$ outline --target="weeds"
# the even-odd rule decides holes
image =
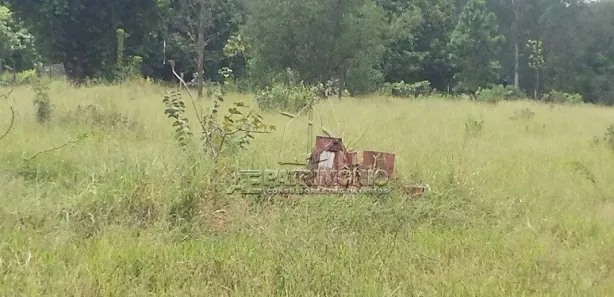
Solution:
[[[229,107],[226,114],[221,121],[218,116],[221,102],[223,102],[223,98],[219,89],[213,95],[213,106],[209,113],[200,120],[203,130],[201,139],[204,145],[206,152],[218,159],[227,149],[229,154],[239,149],[246,149],[255,134],[266,134],[276,129],[275,126],[264,124],[262,116],[247,108],[250,108],[242,102],[233,102],[234,107]]]
[[[166,106],[166,109],[164,113],[168,115],[168,117],[173,119],[173,123],[172,126],[175,127],[175,139],[180,147],[184,149],[189,145],[190,145],[190,141],[193,134],[190,128],[187,117],[185,115],[185,103],[181,99],[181,95],[177,92],[172,92],[165,95],[163,101]]]
[[[596,177],[587,166],[582,163],[578,161],[573,161],[571,164],[576,171],[580,173],[588,180],[592,183],[596,185],[597,181]]]
[[[172,125],[175,129],[175,139],[180,147],[186,152],[189,163],[197,163],[201,157],[211,158],[213,162],[207,187],[200,191],[208,192],[206,196],[214,203],[218,203],[226,188],[229,172],[232,168],[226,167],[221,158],[229,156],[241,149],[246,149],[256,134],[265,134],[275,130],[275,126],[265,124],[262,116],[251,110],[242,102],[235,102],[220,119],[221,104],[225,101],[222,95],[222,86],[218,84],[214,88],[210,88],[208,94],[212,100],[212,107],[205,113],[199,111],[191,94],[188,90],[200,128],[200,144],[203,151],[203,156],[187,148],[193,147],[193,133],[186,116],[186,104],[178,93],[166,94],[162,102],[166,105],[165,115],[173,119]],[[192,219],[199,210],[193,209],[200,205],[202,198],[207,198],[188,191],[183,194],[181,201],[172,206],[171,215],[171,222],[175,224],[182,222],[191,223]],[[189,169],[182,173],[182,189],[194,189],[194,178],[199,175],[194,171],[198,168],[194,165],[189,165]],[[173,64],[173,73],[187,89],[187,84],[174,70]]]
[[[465,135],[467,139],[474,138],[480,135],[484,127],[484,122],[483,120],[479,120],[479,121],[472,117],[470,117],[465,123]]]
[[[543,96],[542,100],[545,102],[559,104],[579,104],[583,103],[583,99],[582,95],[578,94],[571,94],[559,91],[553,90]]]
[[[139,123],[131,119],[116,111],[108,111],[101,108],[100,106],[90,104],[88,105],[77,105],[76,107],[72,108],[65,113],[59,116],[58,122],[64,124],[89,125],[100,129],[124,127],[133,130],[139,127]]]
[[[41,124],[45,124],[49,122],[51,118],[51,99],[49,95],[50,87],[51,80],[40,76],[35,80],[32,85],[33,90],[35,93],[34,104],[36,108],[36,120]]]
[[[528,120],[532,119],[535,115],[535,112],[528,108],[522,108],[524,109],[517,110],[514,112],[514,116],[510,117],[510,119],[515,120]]]
[[[227,150],[232,153],[237,149],[246,149],[255,134],[265,134],[275,130],[275,126],[264,124],[263,117],[253,111],[244,111],[249,107],[242,102],[235,102],[233,107],[229,108],[226,114],[221,121],[218,116],[223,98],[220,92],[213,92],[213,105],[207,114],[199,116],[198,120],[202,129],[200,138],[205,154],[212,157],[216,160]],[[178,93],[166,94],[163,101],[167,107],[165,111],[169,118],[173,118],[173,122],[172,126],[175,127],[175,137],[179,145],[184,148],[188,146],[193,133],[184,114],[186,106]]]
[[[258,92],[255,99],[259,107],[263,109],[279,109],[290,112],[297,112],[307,106],[312,102],[317,101],[318,97],[318,89],[315,87],[311,87],[300,84],[288,84],[276,83],[271,86]]]
[[[125,53],[125,39],[127,35],[123,29],[119,28],[116,31],[116,40],[117,44],[116,53],[116,60],[114,72],[114,77],[115,81],[119,82],[123,82],[135,78],[140,77],[141,73],[140,69],[143,59],[139,56],[129,56],[126,60]]]
[[[606,129],[604,136],[600,138],[596,136],[591,140],[591,146],[595,146],[599,145],[603,142],[604,145],[609,149],[613,151],[614,151],[614,124],[610,124]]]
[[[386,83],[380,91],[384,95],[406,98],[430,95],[433,91],[429,81],[421,81],[409,84],[403,81],[396,83]]]
[[[377,96],[362,100],[346,99],[335,113],[347,135],[363,134],[358,148],[388,150],[396,154],[398,176],[412,176],[411,181],[429,183],[433,190],[427,198],[409,201],[395,191],[385,199],[363,196],[287,196],[263,205],[247,197],[230,198],[215,189],[213,156],[202,152],[200,120],[212,112],[193,108],[185,93],[184,116],[190,119],[193,145],[185,148],[198,156],[190,159],[178,151],[176,137],[165,132],[175,120],[161,116],[167,105],[151,106],[151,95],[142,93],[135,101],[126,100],[125,89],[116,86],[59,90],[54,86],[51,96],[59,106],[71,102],[64,97],[87,96],[111,91],[107,100],[120,102],[121,109],[73,108],[70,117],[77,123],[111,126],[106,121],[78,113],[101,113],[100,118],[115,118],[110,114],[139,113],[146,140],[119,130],[106,132],[104,140],[95,144],[85,143],[64,154],[42,154],[27,163],[21,152],[35,152],[43,145],[79,134],[82,125],[58,125],[45,129],[16,119],[10,134],[0,142],[0,272],[4,277],[0,287],[2,297],[43,293],[54,296],[194,295],[194,291],[207,296],[336,295],[442,295],[526,295],[562,294],[603,296],[614,290],[611,278],[614,267],[612,256],[613,172],[609,155],[585,149],[585,134],[596,125],[606,131],[612,112],[607,109],[577,107],[552,114],[547,123],[556,132],[546,137],[525,137],[509,127],[515,109],[526,107],[538,114],[549,107],[520,102],[504,103],[484,117],[463,117],[485,107],[468,101],[454,102],[434,97],[422,102],[397,100],[385,105]],[[245,145],[250,151],[238,155],[224,143],[217,168],[224,173],[235,164],[262,166],[276,163],[280,133]],[[216,122],[222,127],[232,102],[220,102]],[[18,98],[14,111],[31,111],[29,98]],[[304,141],[303,133],[290,133],[284,141],[290,145]],[[272,124],[284,125],[284,116],[272,113],[264,118]],[[3,133],[11,115],[7,105],[0,112]],[[594,121],[585,128],[564,129],[581,121]],[[233,122],[249,114],[246,108],[236,108],[242,113],[232,116]],[[603,131],[596,130],[601,146],[605,144]],[[452,156],[449,169],[445,160],[448,150]],[[416,112],[410,116],[396,118],[404,111]],[[25,87],[19,87],[14,94],[25,94]],[[247,103],[249,96],[236,99]]]
[[[604,140],[610,149],[614,150],[614,124],[611,124],[607,129],[605,133]]]
[[[451,170],[449,173],[449,181],[451,185],[460,185],[463,181],[458,179],[462,176],[461,168],[463,167],[465,151],[469,147],[471,140],[480,136],[483,130],[484,126],[484,121],[475,119],[475,118],[471,116],[466,119],[464,126],[465,127],[462,144],[459,149],[455,152],[449,152],[446,154],[448,161],[448,166],[450,166]]]

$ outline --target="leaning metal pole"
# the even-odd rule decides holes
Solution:
[[[312,148],[311,143],[311,142],[313,138],[313,98],[309,103],[309,113],[308,128],[308,132],[307,147],[306,156],[310,156]],[[307,164],[305,165],[309,165],[310,159],[311,158],[307,158]]]

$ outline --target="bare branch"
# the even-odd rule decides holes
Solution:
[[[78,142],[86,138],[89,135],[85,134],[76,139],[63,144],[57,147],[52,148],[42,151],[39,152],[33,155],[32,157],[25,159],[25,161],[30,161],[32,160],[41,154],[53,151],[58,150],[68,145],[77,143]]]
[[[15,116],[15,112],[13,107],[11,105],[10,109],[11,113],[11,118],[9,126],[5,132],[0,136],[0,140],[1,140],[7,136],[12,129],[14,122]]]
[[[173,26],[184,34],[188,35],[193,40],[195,40],[194,35],[201,29],[205,29],[205,30],[213,28],[215,25],[214,16],[215,18],[215,9],[216,1],[208,0],[185,0],[180,2],[180,6],[179,11],[181,11],[181,16],[177,16]]]
[[[202,121],[202,116],[198,111],[198,109],[194,100],[194,97],[190,91],[188,86],[186,82],[183,79],[175,70],[174,63],[171,63],[171,68],[174,75],[186,89],[190,98],[191,102],[193,106],[199,123],[201,127],[202,131],[206,131],[206,127]]]
[[[7,136],[12,129],[14,124],[15,116],[15,111],[13,107],[9,107],[9,108],[11,112],[11,118],[9,126],[5,132],[0,136],[0,140],[1,140]],[[0,95],[0,100],[8,99],[13,92],[15,88],[11,87],[7,93],[1,94]]]
[[[207,44],[213,40],[214,39],[222,35],[230,30],[231,29],[227,29],[229,28],[222,30],[215,34],[208,36],[205,41],[205,44]]]
[[[10,88],[9,92],[8,92],[5,94],[1,94],[0,96],[0,100],[7,99],[8,99],[9,96],[13,93],[14,89],[12,88]]]

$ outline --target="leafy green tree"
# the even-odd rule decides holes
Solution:
[[[578,78],[580,74],[578,70],[582,69],[581,62],[581,57],[584,45],[583,44],[589,36],[582,36],[581,28],[578,26],[581,22],[581,16],[586,13],[586,5],[578,1],[574,1],[570,3],[551,2],[545,9],[540,17],[540,21],[541,39],[543,43],[543,53],[545,60],[541,74],[543,78],[543,83],[546,88],[572,93],[572,89],[576,87]]]
[[[380,5],[383,7],[386,14],[386,30],[385,41],[386,47],[383,60],[386,81],[404,81],[408,82],[416,80],[417,73],[422,73],[421,65],[425,54],[415,51],[415,44],[418,43],[418,31],[421,23],[427,21],[423,16],[422,10],[414,2],[390,0],[380,0]]]
[[[171,22],[173,30],[185,38],[192,44],[190,52],[196,56],[197,79],[198,85],[198,97],[203,97],[203,88],[205,77],[204,69],[206,48],[210,42],[224,34],[228,35],[231,28],[229,25],[221,26],[218,24],[226,24],[236,22],[239,16],[236,12],[234,0],[176,0],[172,6],[173,10]]]
[[[583,23],[584,30],[582,36],[586,36],[582,57],[583,67],[583,73],[575,92],[582,93],[584,98],[591,102],[597,103],[614,104],[614,88],[611,83],[614,82],[614,1],[601,1],[592,4],[589,9]]]
[[[542,42],[539,40],[528,40],[527,46],[531,49],[531,54],[529,58],[529,66],[535,70],[535,78],[536,78],[534,94],[534,98],[538,100],[539,90],[539,77],[540,71],[544,63],[545,63],[543,55],[543,51]]]
[[[478,88],[487,86],[496,81],[500,68],[500,64],[497,58],[502,45],[505,39],[498,31],[498,26],[495,14],[487,10],[486,0],[469,0],[460,15],[458,23],[452,34],[449,45],[451,53],[450,57],[450,61],[457,71],[454,76],[457,83],[456,89],[465,92],[475,92]]]
[[[397,82],[401,81],[412,82],[428,80],[433,87],[442,90],[446,88],[451,78],[450,68],[447,62],[447,46],[450,36],[455,24],[455,3],[451,0],[419,0],[415,1],[379,0],[387,15],[387,22],[388,34],[386,38],[386,52],[384,56],[384,65],[385,77],[387,81]]]
[[[254,0],[249,2],[248,18],[244,28],[245,36],[251,46],[250,72],[256,86],[266,86],[274,77],[290,68],[297,73],[301,79],[308,83],[324,82],[332,78],[338,78],[342,85],[348,77],[348,72],[355,72],[358,68],[376,75],[383,50],[382,38],[383,10],[371,0],[346,0],[324,1],[311,0],[299,1],[271,0]],[[348,85],[356,84],[347,80]]]
[[[448,0],[421,0],[417,2],[423,12],[422,14],[425,21],[421,22],[417,36],[416,50],[425,54],[421,64],[422,66],[423,76],[417,78],[415,81],[429,80],[432,87],[441,90],[445,90],[452,81],[452,70],[448,62],[448,50],[447,45],[450,40],[452,32],[456,25],[455,18],[455,14],[454,1]]]
[[[506,38],[505,50],[501,56],[502,63],[509,65],[513,74],[513,85],[520,88],[521,60],[521,55],[523,51],[522,44],[527,38],[529,31],[526,26],[529,22],[524,22],[528,15],[527,10],[533,8],[529,5],[535,0],[499,0],[494,2],[494,10],[498,12],[497,17],[501,31]]]
[[[563,91],[569,93],[580,93],[586,101],[613,104],[614,93],[611,83],[614,78],[614,15],[614,3],[610,1],[600,1],[588,2],[577,0],[564,3],[550,3],[540,20],[542,25],[545,62],[541,75],[543,79],[544,91],[549,90]]]
[[[127,34],[125,47],[127,57],[138,53],[131,52],[147,38],[154,29],[161,25],[159,15],[159,6],[165,3],[161,0],[156,1],[146,0],[136,0],[132,1],[116,0],[93,1],[79,0],[7,0],[13,10],[22,20],[26,21],[31,32],[35,35],[38,48],[42,54],[52,62],[63,64],[69,77],[78,83],[88,77],[101,77],[112,78],[114,73],[116,56],[116,29],[123,28]]]
[[[17,71],[27,68],[33,67],[38,58],[34,45],[34,37],[18,22],[14,19],[13,14],[8,7],[0,5],[0,73],[7,67],[10,67]]]

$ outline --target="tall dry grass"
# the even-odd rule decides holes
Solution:
[[[77,89],[56,81],[50,93],[53,106],[52,123],[43,127],[35,121],[32,93],[26,86],[15,90],[12,99],[0,103],[0,131],[9,121],[8,104],[13,104],[17,113],[14,129],[0,144],[0,295],[5,296],[282,296],[606,296],[614,294],[614,153],[604,145],[591,145],[592,137],[603,137],[607,126],[614,123],[614,109],[591,106],[550,106],[528,101],[506,102],[494,105],[432,97],[415,101],[374,97],[325,101],[317,106],[323,125],[356,148],[396,152],[398,177],[405,183],[428,183],[433,191],[426,199],[409,201],[397,195],[381,198],[362,196],[342,197],[304,196],[259,201],[254,197],[228,196],[214,197],[207,182],[209,171],[206,162],[197,164],[186,184],[185,169],[189,167],[172,137],[173,130],[163,112],[163,87],[140,82],[119,86],[96,86]],[[251,169],[277,168],[280,140],[287,117],[265,111],[265,120],[279,129],[270,135],[259,135],[247,151],[235,155],[231,160],[235,168]],[[307,139],[305,116],[288,127],[283,160],[303,157]],[[40,151],[67,143],[84,132],[91,136],[75,144],[25,160]],[[225,105],[240,99],[254,105],[249,95],[230,94]],[[92,117],[76,106],[96,105],[100,115]],[[533,117],[511,118],[525,108],[535,113]],[[466,128],[477,133],[468,138]],[[211,101],[199,101],[205,108]],[[316,132],[320,121],[316,114]]]

